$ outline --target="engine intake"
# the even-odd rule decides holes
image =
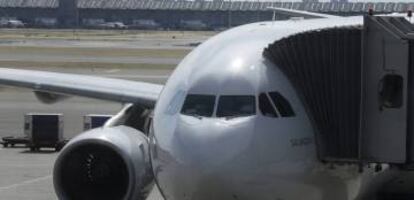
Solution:
[[[95,199],[111,200],[118,199],[145,199],[151,190],[153,185],[153,177],[148,152],[148,144],[146,136],[135,129],[123,126],[96,129],[86,132],[73,139],[62,151],[55,164],[54,173],[54,186],[59,199],[74,199],[78,200]]]

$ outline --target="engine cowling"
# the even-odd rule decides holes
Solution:
[[[117,126],[94,129],[79,135],[70,141],[61,152],[55,163],[54,170],[54,185],[56,193],[59,199],[74,199],[78,200],[101,199],[109,200],[122,199],[134,200],[139,199],[145,199],[153,187],[153,176],[150,161],[148,147],[148,139],[144,134],[135,129],[125,126]]]
[[[37,99],[41,102],[47,104],[52,104],[65,100],[69,98],[70,97],[65,95],[59,94],[46,92],[40,91],[34,91],[34,93]]]

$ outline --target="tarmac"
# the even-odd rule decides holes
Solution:
[[[87,114],[115,114],[122,108],[122,104],[84,98],[74,97],[62,102],[50,105],[46,105],[39,102],[31,91],[6,88],[8,89],[0,89],[0,136],[23,136],[23,121],[25,113],[62,113],[64,116],[64,137],[68,139],[72,138],[82,132],[83,120],[83,116]],[[57,199],[53,187],[52,175],[54,162],[58,155],[53,149],[44,148],[39,152],[30,152],[29,149],[22,146],[18,146],[13,148],[0,148],[0,199],[15,200],[46,200]],[[156,188],[147,199],[152,200],[160,200],[163,199]],[[151,74],[147,79],[144,75],[138,75],[137,80],[147,80],[153,78]],[[160,82],[165,81],[166,77],[162,79],[157,79],[156,82]],[[138,69],[135,74],[140,74]],[[132,73],[128,71],[127,74]]]
[[[9,136],[23,136],[23,121],[25,113],[62,113],[64,116],[64,137],[69,139],[74,137],[83,131],[83,116],[87,114],[115,114],[122,108],[123,104],[77,97],[73,97],[61,102],[49,105],[43,104],[38,101],[32,91],[15,88],[7,88],[0,86],[0,137]],[[53,186],[52,175],[54,162],[59,154],[52,149],[43,149],[39,152],[30,152],[29,149],[22,146],[5,148],[0,147],[0,199],[15,200],[48,200],[57,199]],[[71,73],[84,74],[149,82],[164,84],[171,73],[173,69],[124,68],[82,68],[36,67],[32,69]],[[159,200],[163,199],[155,187],[153,191],[147,200]],[[13,55],[12,59],[24,59],[28,61],[39,58],[28,55]],[[139,62],[140,60],[131,59],[127,62]],[[62,58],[56,58],[51,55],[48,59],[53,60]],[[41,45],[40,41],[36,41],[36,45]],[[0,59],[8,57],[0,55]],[[158,58],[150,58],[156,62]],[[64,42],[59,42],[59,45],[64,45]],[[174,60],[174,65],[179,61]],[[191,38],[191,43],[195,40]],[[155,40],[151,43],[157,43]],[[146,42],[146,45],[152,42]],[[96,45],[96,41],[92,44]]]

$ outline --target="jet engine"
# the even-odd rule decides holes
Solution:
[[[68,99],[70,97],[65,95],[59,94],[46,92],[40,91],[34,91],[34,93],[37,99],[41,102],[47,104],[51,104]]]
[[[54,169],[54,185],[56,193],[59,199],[74,199],[78,200],[103,199],[111,200],[124,199],[132,200],[141,199],[145,199],[153,187],[153,178],[148,149],[148,140],[146,136],[138,130],[126,126],[107,127],[94,129],[79,135],[70,141],[64,148],[56,161]]]

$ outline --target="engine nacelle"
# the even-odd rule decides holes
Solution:
[[[70,97],[65,95],[59,94],[46,92],[38,91],[34,91],[34,93],[37,99],[41,102],[47,104],[52,104],[65,100],[69,98]]]
[[[95,199],[103,199],[112,200],[116,199],[133,200],[140,199],[144,200],[152,189],[153,185],[153,175],[150,162],[148,147],[148,139],[144,134],[132,128],[125,126],[117,126],[94,129],[79,135],[70,141],[61,152],[60,156],[57,159],[54,168],[54,185],[56,193],[59,199],[74,199],[78,200]]]

